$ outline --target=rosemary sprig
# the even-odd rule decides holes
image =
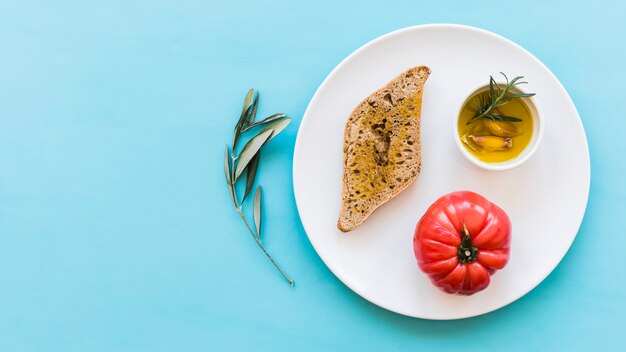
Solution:
[[[522,98],[534,96],[536,93],[511,93],[510,91],[518,85],[527,83],[529,82],[519,81],[525,77],[519,75],[510,81],[504,73],[500,72],[504,77],[507,83],[502,90],[491,75],[490,77],[489,88],[489,95],[483,94],[474,99],[474,106],[476,110],[475,115],[466,123],[469,124],[481,118],[486,118],[499,121],[520,122],[520,118],[494,113],[493,110],[500,106],[507,104],[510,99]]]
[[[242,112],[234,130],[232,148],[226,145],[224,158],[225,178],[235,209],[240,216],[253,239],[269,260],[292,287],[294,282],[279,266],[263,246],[261,234],[261,213],[262,195],[261,186],[257,186],[253,201],[253,219],[255,231],[250,225],[243,212],[243,205],[253,187],[259,164],[261,148],[287,127],[291,120],[284,114],[275,114],[255,123],[255,119],[258,103],[258,94],[251,88],[245,97]],[[237,146],[243,134],[258,127],[262,127],[244,146],[237,155]],[[240,201],[237,193],[237,183],[245,172],[246,177],[244,194]]]

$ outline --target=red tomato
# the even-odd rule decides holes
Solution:
[[[421,270],[429,276],[434,285],[446,292],[470,295],[486,288],[490,281],[490,276],[507,264],[509,257],[511,234],[511,224],[508,216],[503,210],[476,193],[465,191],[445,195],[432,204],[417,224],[414,237],[414,252]]]

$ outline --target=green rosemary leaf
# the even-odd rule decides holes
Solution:
[[[518,93],[514,94],[508,94],[504,95],[504,99],[518,98],[531,97],[535,95],[535,93]]]
[[[258,241],[261,241],[261,214],[262,214],[261,210],[262,193],[261,186],[258,186],[255,193],[253,201],[253,218],[257,234]]]
[[[492,96],[494,96],[494,85],[496,85],[495,81],[492,76],[490,76],[490,80],[489,84],[490,94]]]
[[[479,119],[479,116],[476,116],[472,118],[466,123],[466,125],[470,125],[471,124]]]
[[[491,115],[495,118],[501,121],[517,122],[521,122],[522,120],[522,119],[515,117],[504,115],[499,114],[497,115]]]
[[[266,127],[261,131],[263,132],[269,130],[273,131],[272,135],[269,137],[266,143],[268,142],[274,138],[288,126],[292,119],[288,118],[283,118],[278,120],[277,120]]]
[[[268,129],[262,131],[257,135],[250,140],[244,147],[238,157],[238,161],[235,169],[234,182],[236,182],[251,160],[257,154],[260,149],[264,144],[270,137],[274,131],[272,129]]]
[[[251,190],[254,183],[259,163],[260,157],[261,152],[259,151],[252,159],[248,165],[247,169],[246,178],[246,186],[244,195],[241,203],[243,203],[249,194]]]
[[[507,87],[509,84],[509,80],[507,76],[502,72],[500,72],[501,75],[505,77]]]
[[[523,78],[523,76],[518,76],[516,77],[512,80],[510,81],[508,85],[511,86],[511,87],[516,85],[517,84],[523,83],[521,82],[516,82]]]

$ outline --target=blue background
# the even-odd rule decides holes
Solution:
[[[374,2],[304,1],[300,2],[114,1],[0,1],[0,351],[178,351],[243,350],[474,350],[508,348],[515,350],[569,350],[625,348],[626,280],[622,253],[626,247],[626,188],[623,184],[626,122],[623,106],[626,53],[626,7],[623,2],[598,1],[575,4],[569,1],[469,2],[432,1]],[[575,243],[558,268],[536,289],[515,303],[490,314],[466,320],[443,322],[412,319],[386,311],[357,296],[333,276],[313,250],[299,222],[292,191],[291,164],[297,127],[314,90],[337,63],[367,41],[397,28],[432,22],[452,22],[478,26],[506,36],[534,53],[559,77],[577,105],[588,135],[592,166],[592,183],[587,213]],[[253,86],[261,92],[259,116],[284,111],[294,118],[293,124],[266,148],[258,177],[265,190],[266,246],[298,284],[290,289],[257,249],[231,206],[223,178],[222,157],[247,89]]]

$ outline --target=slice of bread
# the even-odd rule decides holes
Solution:
[[[430,74],[430,69],[425,66],[417,66],[406,71],[369,96],[354,109],[346,124],[344,135],[343,159],[344,163],[342,197],[342,204],[337,226],[342,232],[347,232],[355,228],[365,221],[374,210],[397,195],[415,181],[421,169],[421,156],[420,127],[422,95],[424,84]]]

